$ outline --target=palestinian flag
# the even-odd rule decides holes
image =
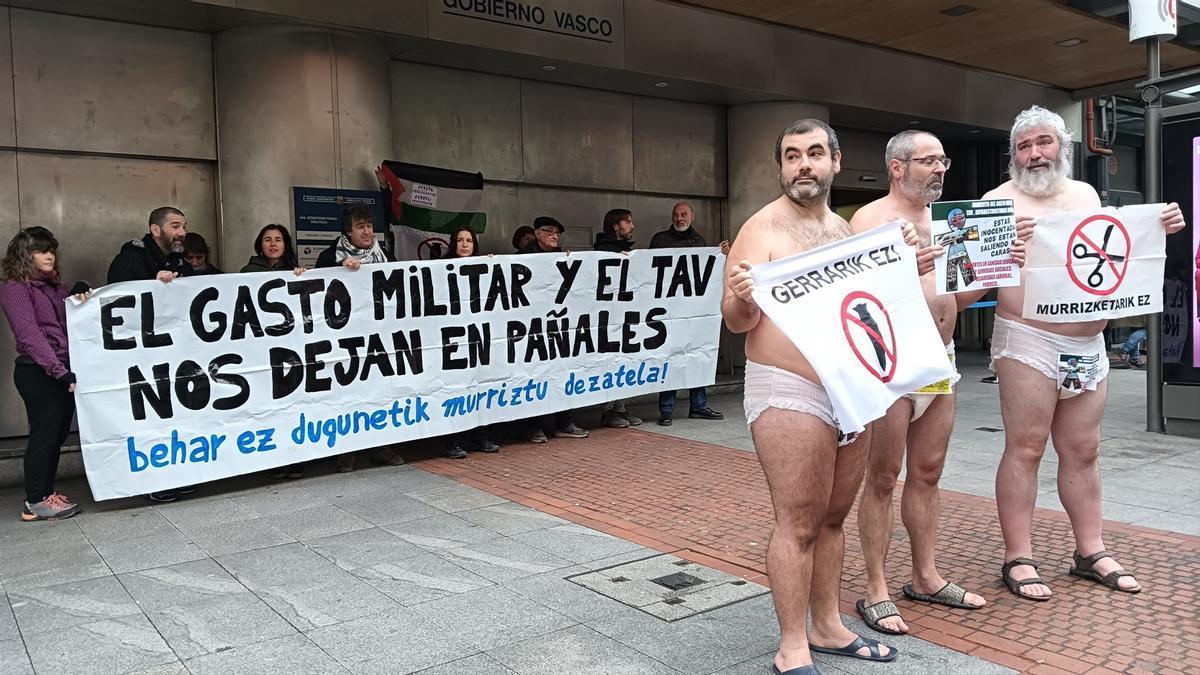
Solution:
[[[382,165],[383,178],[385,182],[388,218],[394,238],[394,252],[397,260],[432,259],[443,257],[449,248],[452,232],[461,225],[469,225],[480,236],[486,228],[486,215],[482,210],[484,180],[481,173],[470,173],[385,160]]]

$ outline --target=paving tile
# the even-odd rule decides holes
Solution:
[[[462,517],[448,514],[441,514],[431,517],[388,524],[381,527],[396,536],[425,550],[434,550],[449,549],[497,538],[498,534],[495,530],[477,525]],[[464,512],[460,515],[475,513],[480,510]]]
[[[422,552],[420,548],[383,529],[375,527],[311,540],[307,543],[310,549],[342,568],[348,570],[398,559],[411,557]]]
[[[584,626],[575,626],[489,651],[490,656],[523,675],[548,675],[566,672],[588,673],[598,675],[666,675],[680,672]]]
[[[277,483],[239,494],[231,498],[237,503],[261,517],[267,517],[329,505],[325,499],[305,489],[303,485],[306,481],[284,483]]]
[[[148,613],[179,605],[199,602],[221,596],[245,593],[247,588],[213,560],[207,559],[156,568],[133,573],[122,574],[118,577],[124,587],[143,610]]]
[[[1196,515],[1166,511],[1149,516],[1135,522],[1135,524],[1200,537],[1200,515]]]
[[[305,579],[329,578],[342,571],[337,566],[301,544],[295,543],[220,556],[215,560],[242,583],[252,590]]]
[[[569,521],[514,503],[505,503],[459,512],[458,517],[484,527],[497,533],[508,536],[569,524]]]
[[[188,534],[192,541],[210,556],[217,556],[295,542],[294,538],[284,533],[262,518],[256,518],[221,524],[217,524],[191,530]]]
[[[210,496],[205,498],[182,499],[168,504],[156,504],[152,508],[182,531],[205,527],[215,524],[227,523],[256,518],[257,514],[226,496]]]
[[[387,611],[399,606],[397,602],[348,573],[339,571],[325,578],[309,578],[258,589],[253,591],[271,608],[299,630],[305,631]]]
[[[510,669],[487,654],[480,653],[419,671],[416,675],[461,675],[465,673],[485,673],[489,675],[516,675],[516,671]],[[395,673],[385,658],[379,661],[362,664],[359,672],[366,673]]]
[[[39,672],[78,673],[85,675],[107,672],[124,672],[177,662],[174,654],[145,616],[140,614],[98,621],[72,627],[59,631],[41,633],[24,638],[34,669]]]
[[[15,617],[12,609],[10,605],[12,597],[0,590],[0,640],[19,639],[20,635]]]
[[[450,485],[423,491],[408,493],[409,496],[443,512],[454,513],[509,502],[504,499],[465,485],[455,483]]]
[[[578,622],[587,622],[612,613],[626,605],[602,595],[569,580],[565,577],[588,572],[588,568],[583,566],[573,566],[531,576],[523,577],[500,584],[505,588]]]
[[[522,577],[546,572],[556,569],[569,566],[571,562],[509,538],[500,538],[453,549],[438,551],[438,555],[480,576],[495,582],[503,582]]]
[[[84,534],[94,543],[134,538],[152,537],[176,532],[175,526],[152,508],[136,507],[98,513],[86,513],[84,517],[74,519]]]
[[[502,587],[490,586],[484,588],[413,606],[410,609],[440,624],[453,626],[462,633],[462,638],[484,651],[570,626],[575,621]]]
[[[491,581],[473,573],[439,556],[429,553],[423,553],[411,557],[355,569],[352,573],[366,583],[403,605],[411,605],[470,591],[492,585]]]
[[[761,596],[738,604],[670,623],[631,608],[588,622],[589,627],[655,660],[687,673],[713,672],[740,663],[747,654],[762,654],[777,648],[779,637],[778,628],[770,596]]]
[[[179,532],[172,532],[143,538],[96,542],[95,547],[112,571],[117,574],[176,564],[182,562],[192,561],[207,557],[204,551],[190,541],[189,537]]]
[[[49,587],[34,588],[9,593],[10,602],[22,634],[28,636],[40,633],[57,631],[68,627],[132,615],[140,615],[142,611],[115,577],[108,576]]]
[[[642,548],[640,545],[620,539],[608,534],[573,524],[568,524],[516,535],[511,538],[575,563],[581,563],[610,557]]]
[[[127,672],[127,675],[190,675],[186,667],[180,660],[169,663],[150,667]]]
[[[363,664],[374,662],[379,665],[386,664],[388,672],[399,673],[416,671],[456,660],[477,653],[477,649],[466,641],[456,627],[439,624],[407,608],[397,608],[390,611],[314,630],[308,633],[313,642],[353,672],[359,672]]]
[[[267,518],[268,522],[277,529],[295,539],[301,541],[319,538],[351,531],[371,528],[370,523],[336,506],[331,505],[280,514]]]
[[[443,511],[411,497],[379,488],[380,496],[358,495],[337,501],[338,506],[364,520],[376,525],[383,525],[421,519],[442,515]]]
[[[20,554],[13,556],[0,556],[0,581],[8,592],[40,587],[53,586],[73,581],[77,581],[111,575],[112,571],[92,545],[75,529],[76,534],[32,547],[20,547]]]
[[[1148,518],[1160,513],[1160,510],[1108,501],[1109,500],[1102,500],[1102,511],[1104,519],[1127,523],[1134,523],[1141,519]]]
[[[345,675],[349,672],[303,634],[292,634],[188,660],[185,664],[192,675],[225,675],[231,673],[242,675],[276,675],[280,673],[302,673],[306,675]]]
[[[23,641],[18,638],[0,640],[0,675],[33,675],[34,671],[30,661]]]
[[[149,613],[148,617],[178,657],[184,660],[215,653],[296,632],[294,628],[252,593],[245,592],[218,596],[190,604],[179,605]]]

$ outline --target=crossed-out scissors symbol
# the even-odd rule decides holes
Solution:
[[[1119,255],[1108,253],[1107,248],[1111,235],[1115,226],[1109,223],[1105,231],[1101,246],[1093,250],[1085,243],[1076,243],[1072,248],[1072,257],[1078,260],[1096,259],[1095,266],[1086,279],[1087,284],[1092,288],[1097,288],[1104,283],[1103,267],[1107,263],[1113,267],[1114,272],[1118,274],[1115,263],[1125,262],[1126,255]],[[1089,243],[1095,246],[1087,237],[1080,233],[1080,237]]]

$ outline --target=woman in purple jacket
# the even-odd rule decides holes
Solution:
[[[18,353],[14,373],[15,385],[25,404],[30,432],[24,463],[26,498],[21,518],[26,521],[62,519],[78,514],[79,507],[53,489],[61,448],[68,434],[75,407],[73,395],[76,378],[69,366],[65,310],[65,300],[71,293],[60,283],[57,256],[58,243],[50,231],[39,226],[21,229],[9,244],[2,265],[3,282],[0,286],[0,304],[14,333]],[[73,290],[81,301],[86,299],[91,291],[81,282]]]

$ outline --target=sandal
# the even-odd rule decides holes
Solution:
[[[1142,589],[1140,585],[1132,589],[1122,588],[1119,584],[1119,580],[1124,577],[1134,577],[1134,575],[1121,569],[1113,570],[1103,577],[1094,570],[1095,563],[1104,558],[1113,556],[1103,550],[1090,556],[1084,557],[1077,550],[1073,554],[1074,563],[1069,571],[1071,575],[1091,580],[1101,584],[1111,589],[1126,593],[1133,594],[1139,593]]]
[[[815,664],[802,666],[784,671],[780,671],[776,665],[772,664],[772,675],[821,675],[820,671],[816,668]]]
[[[942,605],[953,608],[972,610],[979,609],[983,606],[969,605],[965,601],[966,590],[955,584],[949,582],[933,595],[928,595],[916,592],[910,584],[903,585],[902,591],[907,598],[914,601]]]
[[[905,632],[889,629],[878,622],[883,619],[894,616],[901,617],[900,613],[896,605],[892,601],[886,600],[866,607],[864,599],[859,599],[856,604],[858,612],[868,627],[877,632],[892,635],[903,635]]]
[[[888,646],[889,652],[886,656],[882,654],[882,644],[871,638],[857,635],[854,641],[842,648],[828,648],[815,646],[810,643],[809,648],[810,652],[844,656],[874,662],[890,662],[898,656],[899,652],[895,647]],[[868,655],[862,655],[857,652],[864,647],[868,649]]]
[[[1002,564],[1002,580],[1013,594],[1024,599],[1041,602],[1050,600],[1051,596],[1034,596],[1019,591],[1023,586],[1045,584],[1044,580],[1037,576],[1021,580],[1017,580],[1010,576],[1011,569],[1016,566],[1027,565],[1037,570],[1038,564],[1033,560],[1026,558],[1017,558]]]

